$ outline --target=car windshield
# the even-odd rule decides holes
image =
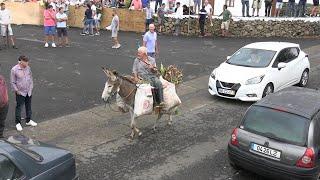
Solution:
[[[251,67],[267,67],[270,63],[274,56],[276,52],[277,51],[266,50],[260,49],[246,48],[242,48],[236,52],[227,62],[229,64],[240,66]]]
[[[258,106],[252,106],[247,112],[244,118],[243,125],[242,125],[245,130],[273,139],[275,139],[279,141],[297,145],[301,146],[305,146],[306,144],[307,137],[309,125],[311,121],[301,116],[279,110]]]

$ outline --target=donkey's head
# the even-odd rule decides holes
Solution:
[[[104,89],[102,94],[102,98],[104,102],[108,102],[109,98],[116,94],[119,91],[119,87],[121,83],[121,79],[119,77],[116,71],[111,71],[106,68],[102,67],[103,70],[107,77],[107,81],[106,81]]]

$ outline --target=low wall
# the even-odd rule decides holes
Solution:
[[[236,37],[278,37],[297,38],[315,36],[320,36],[320,18],[250,18],[234,17],[230,25],[230,35]],[[20,24],[43,25],[43,7],[38,3],[29,3],[7,2],[6,5],[11,12],[13,20],[13,24]],[[140,11],[133,11],[126,9],[118,9],[118,13],[120,20],[120,30],[124,31],[143,32],[145,24],[145,13]],[[186,18],[182,21],[182,35],[199,35],[199,31],[198,18],[193,15],[190,19]],[[83,27],[83,20],[85,8],[76,8],[72,6],[69,13],[69,20],[68,24],[72,27]],[[212,36],[220,36],[221,32],[220,28],[221,22],[221,18],[213,17],[213,24],[212,28],[208,22],[206,25],[206,32]],[[175,20],[171,14],[164,20],[165,29],[164,27],[165,34],[172,34],[174,30],[174,24]],[[112,9],[108,8],[104,8],[103,13],[101,27],[105,27],[110,25],[112,17]],[[188,21],[189,23],[189,32],[188,29]]]
[[[229,30],[229,34],[234,37],[277,37],[296,38],[300,38],[314,36],[320,36],[320,18],[316,19],[296,18],[258,18],[254,19],[238,18],[233,18],[233,21],[231,21]],[[198,18],[193,17],[188,20],[187,18],[181,22],[181,35],[199,35],[200,29],[199,30]],[[210,26],[209,22],[206,23],[206,33],[211,36],[221,36],[221,28],[220,30],[222,20],[219,18],[213,18],[213,27]],[[164,21],[164,34],[172,34],[174,31],[174,27],[175,19],[170,17],[166,17]],[[189,32],[188,29],[188,22],[189,20]]]
[[[27,2],[29,3],[10,2],[6,2],[6,6],[11,12],[12,19],[14,24],[43,25],[43,14],[44,8],[39,3]],[[145,13],[140,11],[133,11],[126,9],[118,9],[118,14],[120,21],[120,30],[125,31],[144,32],[145,24]],[[69,10],[69,19],[68,24],[72,27],[83,27],[83,21],[85,9],[84,7],[76,8],[72,5]],[[103,8],[103,14],[102,18],[101,27],[105,27],[111,24],[112,16],[112,10],[114,9],[108,8]]]

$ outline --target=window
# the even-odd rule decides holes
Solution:
[[[280,62],[287,63],[288,63],[293,60],[297,58],[300,52],[301,51],[297,48],[288,48],[283,50],[278,54],[278,55],[275,62],[274,61],[273,67],[276,68],[277,68],[277,67]]]
[[[274,56],[276,53],[276,51],[265,50],[261,49],[246,48],[242,48],[236,52],[227,62],[229,64],[240,66],[251,67],[255,67],[260,68],[269,66],[270,62],[272,61]]]
[[[260,106],[252,106],[245,115],[243,125],[245,130],[273,139],[283,142],[298,145],[304,146],[306,144],[308,132],[310,121],[304,117],[289,113],[284,110],[280,109],[273,109]]]
[[[23,175],[21,171],[13,164],[11,160],[10,160],[5,156],[0,154],[0,179],[6,179],[4,180],[11,179],[20,179]]]
[[[234,1],[236,0],[225,0],[225,5],[227,5],[229,7],[234,7]]]

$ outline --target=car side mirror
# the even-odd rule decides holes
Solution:
[[[280,62],[282,63],[279,63],[277,67],[278,67],[278,70],[282,70],[281,69],[286,67],[286,63]]]
[[[232,56],[227,56],[227,60],[229,60],[231,57]]]

